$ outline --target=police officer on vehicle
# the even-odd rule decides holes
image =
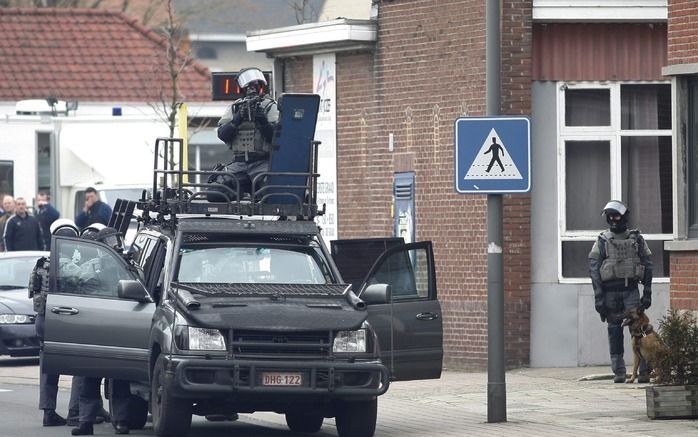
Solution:
[[[218,165],[214,170],[224,170],[234,175],[238,182],[241,193],[251,193],[251,184],[256,176],[269,171],[269,157],[274,129],[279,119],[279,113],[276,101],[267,94],[267,82],[262,72],[257,68],[248,68],[243,70],[238,74],[237,83],[244,96],[228,107],[218,123],[217,133],[219,138],[230,147],[233,155],[233,161],[226,166]],[[235,192],[236,188],[229,177],[214,175],[209,179],[209,183],[214,182],[225,184]],[[263,182],[261,176],[256,182],[255,189],[259,189]]]
[[[614,383],[626,382],[626,369],[623,356],[624,348],[622,321],[626,312],[634,308],[647,309],[651,304],[652,269],[651,252],[639,230],[635,229],[628,229],[628,221],[629,211],[625,204],[617,200],[610,200],[602,210],[610,229],[601,233],[589,254],[590,262],[590,273],[595,299],[595,308],[602,320],[607,322],[611,366],[614,373]],[[642,359],[640,363],[638,382],[643,383],[649,382],[647,363]],[[640,296],[639,283],[643,284],[642,296]]]

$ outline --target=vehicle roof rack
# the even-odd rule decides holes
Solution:
[[[294,217],[304,220],[312,220],[315,216],[324,214],[326,208],[319,209],[317,205],[317,170],[318,141],[310,141],[310,161],[307,167],[312,171],[274,171],[273,160],[269,171],[257,175],[252,182],[251,193],[247,195],[241,192],[239,179],[222,165],[213,170],[202,171],[183,170],[179,164],[177,169],[171,169],[172,156],[178,152],[179,163],[183,162],[184,147],[182,138],[157,138],[155,143],[152,197],[139,200],[137,208],[144,212],[143,216],[146,221],[150,212],[156,213],[160,219],[181,214],[264,216]],[[215,180],[219,176],[226,177],[226,184],[208,181]]]

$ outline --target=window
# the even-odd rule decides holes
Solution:
[[[559,170],[562,182],[560,193],[560,278],[575,281],[588,278],[588,254],[599,232],[606,228],[601,209],[608,200],[617,199],[626,203],[630,211],[630,226],[641,230],[652,251],[655,277],[669,277],[668,253],[664,253],[663,241],[672,239],[671,90],[670,85],[662,83],[630,83],[594,84],[590,83],[560,86],[560,146]]]
[[[199,47],[196,51],[196,57],[199,59],[217,59],[217,53],[215,49],[211,47],[205,46],[201,47]]]
[[[698,238],[698,139],[698,78],[693,78],[688,81],[688,140],[689,156],[688,165],[689,169],[688,188],[689,201],[688,222],[688,236],[692,238]]]
[[[326,284],[327,280],[314,251],[310,248],[294,250],[290,249],[259,246],[247,246],[243,247],[193,247],[180,249],[180,262],[177,279],[181,283],[241,283],[248,284],[255,283],[278,284]]]
[[[55,252],[58,256],[58,263],[56,271],[56,292],[61,293],[91,295],[95,296],[118,297],[117,287],[120,280],[133,280],[119,258],[119,255],[105,245],[74,239],[55,239],[57,246]],[[50,263],[54,263],[53,257]]]
[[[14,195],[14,177],[13,173],[14,163],[13,161],[0,161],[0,195]]]
[[[408,250],[398,251],[385,258],[380,266],[369,279],[368,284],[379,283],[391,284],[392,298],[396,300],[407,299],[412,299],[429,298],[429,267],[428,254],[426,250],[421,248]]]

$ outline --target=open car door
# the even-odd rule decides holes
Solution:
[[[84,239],[54,236],[51,247],[49,292],[46,307],[45,332],[42,367],[46,373],[69,374],[135,380],[148,380],[148,345],[151,321],[155,310],[155,305],[142,288],[143,297],[139,299],[119,297],[119,286],[122,290],[127,280],[132,290],[140,285],[137,275],[114,249],[102,243]]]
[[[442,315],[437,295],[433,250],[431,242],[424,242],[405,244],[394,239],[386,239],[384,245],[388,249],[381,253],[366,273],[362,282],[355,290],[358,296],[371,284],[389,284],[391,289],[391,297],[388,304],[368,304],[369,321],[379,337],[382,362],[390,369],[393,380],[435,379],[440,377],[442,368],[443,348],[442,344],[443,338]],[[344,277],[344,271],[348,271],[351,276],[357,277],[356,266],[367,261],[359,256],[368,252],[359,240],[337,240],[332,242],[332,252],[337,262],[340,272]],[[376,239],[364,240],[374,247],[380,242]],[[357,263],[348,262],[353,258]],[[356,257],[352,256],[351,251],[356,253]]]

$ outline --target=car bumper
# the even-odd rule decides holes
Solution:
[[[172,357],[166,367],[171,378],[174,395],[189,397],[198,394],[223,395],[230,394],[260,394],[315,395],[342,398],[378,396],[386,392],[389,385],[389,370],[378,361],[348,362],[322,362],[231,360],[212,360]],[[265,385],[262,377],[270,372],[289,373],[301,375],[301,385]]]
[[[11,324],[9,325],[0,325],[0,355],[9,355],[15,357],[38,356],[40,343],[36,333],[35,324],[24,324],[18,325]]]

